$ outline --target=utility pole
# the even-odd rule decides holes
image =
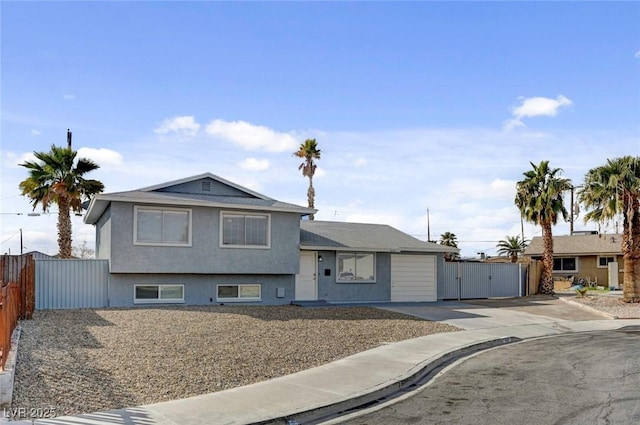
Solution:
[[[572,184],[570,191],[570,236],[572,236],[574,231],[574,187]]]
[[[431,242],[430,233],[430,223],[429,210],[427,207],[427,226],[428,238],[427,242]]]
[[[71,149],[72,147],[72,133],[69,128],[67,131],[67,138],[68,148]]]
[[[23,253],[23,239],[22,228],[20,228],[20,254],[22,257]]]
[[[573,235],[574,229],[574,222],[575,218],[577,218],[579,214],[579,205],[574,205],[574,191],[576,188],[580,188],[584,186],[581,185],[575,186],[572,185],[570,191],[570,221],[569,219],[570,225],[570,235]]]

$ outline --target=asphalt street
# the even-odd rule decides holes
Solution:
[[[463,360],[436,378],[427,386],[415,392],[413,396],[368,414],[342,422],[349,425],[430,424],[494,425],[499,424],[555,424],[640,424],[640,329],[571,334],[531,340],[486,351]]]

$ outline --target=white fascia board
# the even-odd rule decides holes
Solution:
[[[300,250],[311,251],[330,251],[353,252],[391,252],[391,249],[387,248],[366,248],[344,247],[319,246],[300,245]]]
[[[137,198],[112,196],[107,199],[105,197],[101,200],[107,200],[111,202],[122,202],[140,204],[183,206],[198,206],[230,209],[239,210],[255,210],[266,211],[287,212],[303,214],[309,214],[317,212],[318,210],[301,207],[297,208],[293,208],[253,205],[239,204],[205,201],[190,199],[159,199]]]

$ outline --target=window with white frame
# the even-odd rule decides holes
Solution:
[[[614,262],[616,262],[616,257],[614,256],[598,256],[598,260],[597,267],[600,268],[607,268],[609,263]]]
[[[191,210],[187,209],[166,208],[135,206],[134,211],[134,244],[143,245],[191,246]]]
[[[220,245],[223,247],[247,247],[268,248],[270,245],[270,215],[265,213],[221,212],[221,226]]]
[[[577,272],[577,257],[562,257],[560,258],[554,258],[553,271],[556,272]]]
[[[261,284],[221,284],[217,286],[217,301],[225,301],[229,302],[238,301],[240,302],[245,301],[261,301]]]
[[[336,278],[337,282],[354,282],[358,283],[375,282],[376,278],[375,274],[376,266],[376,253],[356,252],[339,252],[337,255],[337,274]]]
[[[184,284],[139,284],[134,286],[134,303],[138,304],[149,303],[184,303]]]

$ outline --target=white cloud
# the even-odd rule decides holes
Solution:
[[[270,163],[268,159],[245,158],[239,165],[241,169],[249,171],[262,171],[266,170],[270,167]]]
[[[163,135],[163,134],[174,133],[187,136],[195,136],[198,132],[200,128],[200,124],[196,122],[194,116],[176,116],[174,117],[165,119],[161,125],[153,131],[156,133]]]
[[[463,179],[457,178],[451,180],[445,193],[449,195],[450,199],[456,203],[463,201],[482,199],[496,199],[507,200],[513,197],[515,190],[515,181],[500,179],[496,179],[489,182],[483,181],[479,179],[467,178]]]
[[[635,55],[636,58],[640,58],[640,50],[636,52]]]
[[[18,166],[26,161],[38,161],[35,157],[32,152],[24,153],[20,154],[19,156],[11,152],[8,152],[3,159],[3,167],[10,168],[21,168]]]
[[[246,150],[261,150],[271,152],[279,152],[294,151],[298,143],[297,139],[288,133],[281,133],[267,127],[253,124],[243,121],[227,121],[216,119],[208,124],[205,131],[212,136],[221,138],[232,142],[240,146]]]
[[[63,95],[63,99],[66,100],[74,100],[76,96],[73,94],[68,93],[64,93]]]
[[[521,119],[542,116],[548,116],[553,117],[557,115],[560,108],[569,106],[573,104],[571,100],[561,94],[554,99],[543,97],[521,98],[521,104],[511,109],[514,118],[505,121],[503,127],[504,131],[510,131],[515,128],[525,126]]]
[[[79,148],[78,151],[78,158],[88,158],[92,160],[101,166],[106,165],[119,165],[123,163],[123,156],[118,152],[108,149],[102,148],[98,149],[92,148]]]
[[[32,129],[31,132],[32,135],[37,136],[41,135],[42,133],[41,131],[34,129]]]

